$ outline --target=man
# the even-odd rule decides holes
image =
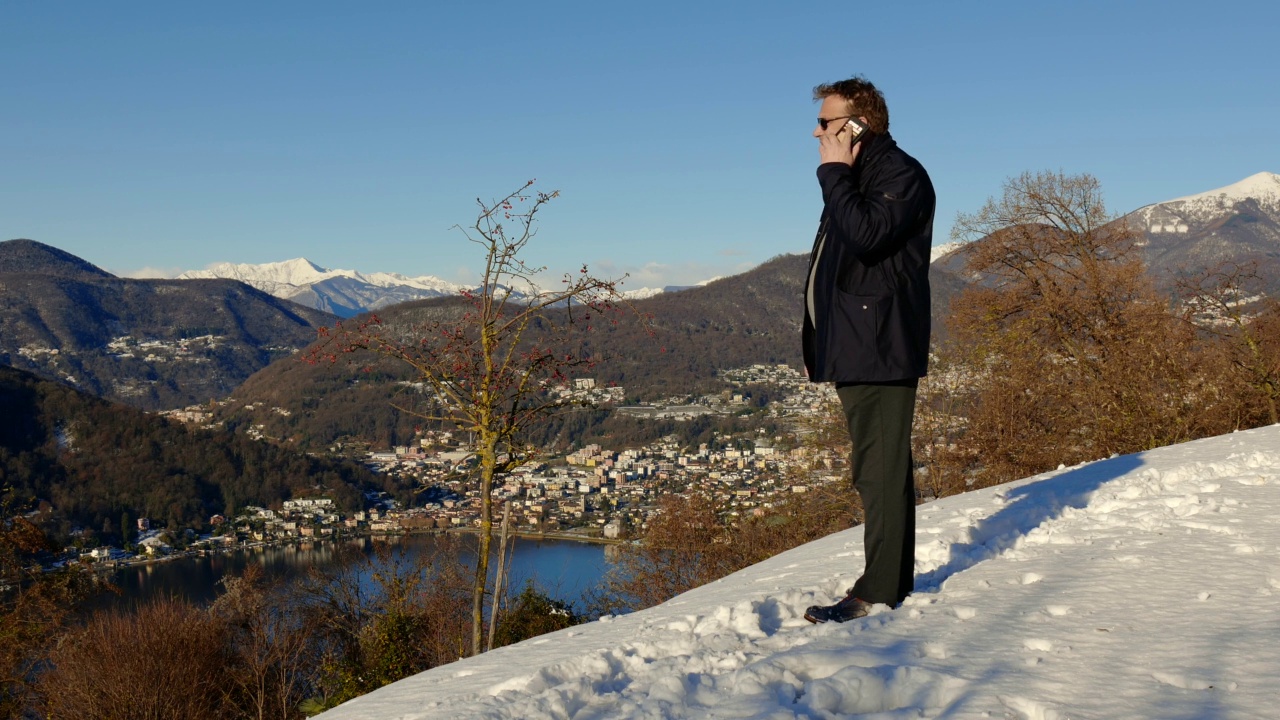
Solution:
[[[926,373],[930,326],[930,295],[928,277],[935,195],[925,168],[899,148],[889,133],[888,111],[882,93],[862,77],[816,86],[813,98],[822,102],[813,136],[819,140],[820,164],[816,171],[825,204],[810,261],[802,337],[806,369],[812,382],[835,382],[852,443],[852,477],[864,509],[865,570],[845,598],[832,605],[809,607],[804,615],[810,622],[842,622],[866,615],[875,603],[897,607],[913,588],[915,533],[915,495],[910,440],[917,382]],[[868,129],[856,138],[849,119],[856,119]]]

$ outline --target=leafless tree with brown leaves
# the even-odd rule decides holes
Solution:
[[[1202,386],[1193,362],[1194,335],[1173,317],[1167,300],[1156,292],[1137,250],[1135,230],[1107,215],[1096,178],[1047,172],[1015,177],[977,213],[958,217],[955,238],[969,241],[966,270],[979,280],[953,300],[950,323],[964,364],[978,381],[963,436],[968,461],[981,484],[999,483],[1056,466],[1169,444],[1205,434]]]

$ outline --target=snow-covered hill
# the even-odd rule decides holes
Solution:
[[[809,625],[799,614],[808,604],[831,602],[854,581],[862,560],[861,527],[808,544],[647,610],[560,631],[407,678],[319,716],[325,720],[461,718],[1024,718],[1275,718],[1280,654],[1280,425],[1077,466],[920,506],[916,591],[902,607],[845,624]]]
[[[409,277],[395,273],[362,273],[355,271],[323,268],[304,258],[264,264],[244,264],[218,263],[204,270],[183,272],[179,279],[224,278],[239,280],[269,294],[345,317],[402,302],[458,294],[464,287],[432,276]]]

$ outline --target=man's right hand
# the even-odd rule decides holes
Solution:
[[[856,160],[861,150],[861,143],[851,144],[852,132],[847,122],[839,124],[839,127],[831,126],[824,132],[818,135],[820,158],[822,164],[837,162],[852,166]]]

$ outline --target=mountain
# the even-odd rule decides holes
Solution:
[[[1201,270],[1226,260],[1239,260],[1253,257],[1280,260],[1280,174],[1262,172],[1223,188],[1147,206],[1127,215],[1124,219],[1142,231],[1145,257],[1151,270],[1162,275],[1174,274],[1184,269]],[[1272,291],[1280,290],[1280,276],[1272,278]]]
[[[597,366],[588,373],[601,385],[623,385],[630,400],[651,399],[722,389],[717,373],[758,363],[801,365],[799,338],[802,288],[808,259],[803,255],[782,255],[744,274],[681,291],[633,301],[637,313],[653,318],[648,328],[632,313],[623,311],[616,326],[604,320],[579,337],[583,350],[596,358]],[[379,442],[405,442],[416,421],[391,407],[392,395],[407,390],[411,375],[398,363],[357,355],[336,365],[310,364],[290,359],[273,364],[249,378],[236,392],[224,418],[233,424],[263,425],[268,436],[291,439],[304,447],[324,447],[342,435],[351,434]],[[471,307],[463,298],[441,298],[395,305],[377,313],[387,327],[409,329],[430,319],[456,319]]]
[[[1263,271],[1270,293],[1280,293],[1280,174],[1262,172],[1225,187],[1194,195],[1148,205],[1119,218],[1116,222],[1127,223],[1140,233],[1139,241],[1149,272],[1164,284],[1179,274],[1201,272],[1225,261],[1264,260]],[[964,252],[962,244],[936,247],[933,270],[957,278],[963,277]]]
[[[800,616],[805,606],[840,598],[858,575],[863,558],[863,526],[829,535],[642,611],[579,625],[435,668],[373,691],[318,716],[316,720],[604,718],[1164,718],[1274,717],[1280,657],[1274,646],[1280,574],[1274,559],[1280,533],[1280,425],[1084,464],[919,505],[915,592],[897,610],[878,605],[868,617],[842,624],[811,625]]]
[[[105,541],[117,543],[122,514],[155,519],[173,529],[202,526],[211,515],[248,504],[267,506],[294,496],[312,494],[321,486],[340,504],[353,510],[362,507],[362,489],[381,486],[382,481],[358,464],[319,458],[222,430],[193,429],[140,410],[104,400],[21,370],[0,366],[0,472],[6,497],[35,506],[47,501],[54,531],[65,540],[75,526],[105,533]]]
[[[190,271],[180,274],[179,279],[197,279],[220,278],[238,280],[269,294],[343,317],[350,317],[359,313],[409,301],[456,295],[465,287],[430,276],[409,277],[395,273],[376,273],[364,274],[355,271],[326,269],[302,257],[281,262],[261,264],[242,264],[220,263],[201,271]]]
[[[204,270],[182,272],[179,279],[199,279],[218,278],[238,280],[274,296],[289,300],[345,318],[404,302],[457,295],[468,287],[448,282],[432,276],[409,277],[396,273],[361,273],[356,271],[324,268],[304,258],[261,264],[217,263]],[[627,299],[642,299],[684,288],[642,288],[621,292]]]
[[[175,408],[226,396],[250,375],[277,359],[291,354],[315,339],[317,327],[333,323],[335,316],[277,298],[233,280],[140,280],[119,278],[61,250],[29,240],[0,242],[0,362],[66,382],[91,393],[146,409]]]
[[[101,279],[115,277],[104,270],[62,250],[41,243],[26,239],[16,239],[0,244],[0,272],[9,273],[43,275],[70,278],[92,278]]]

